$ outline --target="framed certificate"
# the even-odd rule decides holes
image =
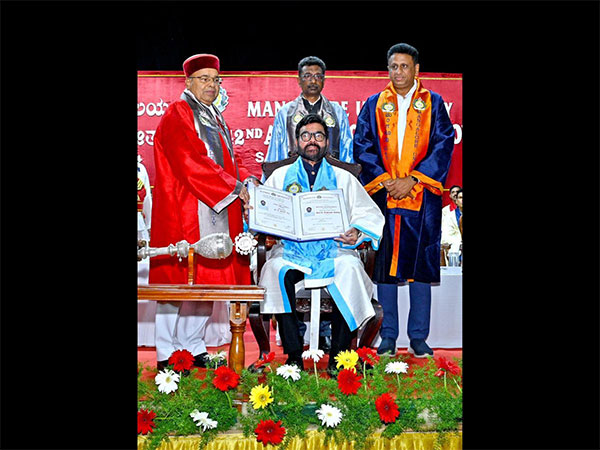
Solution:
[[[303,241],[325,239],[337,237],[349,229],[349,221],[342,190],[326,190],[310,192],[292,193],[264,186],[255,186],[249,182],[248,189],[250,196],[250,203],[253,208],[249,210],[249,226],[250,230],[262,232],[292,240]]]

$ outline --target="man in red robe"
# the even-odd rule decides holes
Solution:
[[[156,177],[153,198],[151,247],[163,247],[184,240],[191,244],[213,233],[226,233],[233,239],[243,231],[242,214],[242,202],[248,202],[248,193],[244,185],[251,173],[236,161],[229,130],[221,113],[213,103],[218,96],[221,82],[219,75],[219,60],[215,55],[199,54],[187,59],[183,64],[186,88],[180,99],[169,106],[156,131],[154,145]],[[203,338],[207,322],[213,307],[213,302],[162,302],[157,305],[156,330],[157,365],[160,370],[166,366],[168,358],[175,350],[186,349],[194,355],[196,367],[205,367],[206,346]],[[251,284],[248,259],[234,251],[225,259],[209,259],[197,254],[194,269],[194,284],[240,285]],[[188,277],[188,261],[166,255],[152,258],[150,265],[149,284],[186,284]]]

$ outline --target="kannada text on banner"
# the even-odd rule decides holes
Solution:
[[[266,155],[272,132],[272,127],[275,115],[284,104],[295,99],[301,93],[296,72],[220,72],[223,80],[216,104],[221,110],[231,131],[235,155],[252,173],[260,178],[262,164]],[[138,122],[138,151],[148,172],[151,185],[154,185],[155,173],[153,154],[154,133],[168,105],[178,100],[184,88],[184,74],[180,71],[138,71],[138,102],[137,106]],[[355,129],[357,117],[364,102],[369,96],[381,91],[389,81],[387,72],[369,71],[327,71],[323,93],[329,100],[338,102],[347,113],[352,133]],[[462,185],[462,74],[421,73],[420,78],[425,87],[440,94],[443,98],[455,130],[455,147],[445,188],[455,184]],[[445,192],[444,205],[448,201]]]

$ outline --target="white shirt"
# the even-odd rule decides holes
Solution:
[[[410,106],[412,96],[416,89],[417,85],[417,81],[415,79],[413,86],[408,93],[404,96],[397,94],[398,112],[397,132],[398,144],[398,159],[401,159],[403,145],[403,141],[405,132],[407,116],[407,112]]]

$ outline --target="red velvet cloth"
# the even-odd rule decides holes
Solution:
[[[194,125],[193,113],[186,101],[180,100],[170,105],[157,128],[154,143],[154,155],[156,170],[156,177],[153,195],[151,247],[163,247],[185,239],[191,245],[199,240],[198,199],[212,208],[234,190],[237,181],[235,168],[221,136],[225,168],[215,163],[207,154],[206,146],[198,137]],[[247,256],[240,255],[234,250],[228,258],[220,260],[209,259],[196,255],[194,284],[250,284],[249,260]],[[149,283],[187,284],[188,260],[166,255],[150,259]],[[243,231],[241,200],[236,199],[227,207],[231,240]],[[250,173],[237,161],[241,180],[245,179]]]
[[[195,72],[202,69],[207,68],[212,68],[219,71],[220,66],[219,59],[215,55],[207,54],[198,54],[190,57],[184,61],[183,66],[184,73],[186,77],[190,76]]]

